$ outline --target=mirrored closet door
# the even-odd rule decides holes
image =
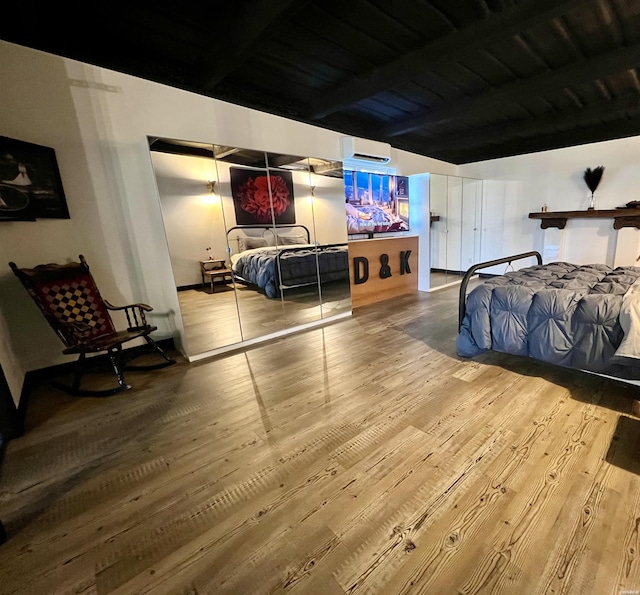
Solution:
[[[184,341],[189,357],[238,343],[270,335],[351,311],[346,226],[341,164],[312,158],[275,154],[225,146],[152,138],[149,142],[185,332]]]

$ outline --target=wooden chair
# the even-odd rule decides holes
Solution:
[[[66,264],[43,264],[31,269],[19,268],[11,261],[9,265],[40,309],[48,322],[66,347],[63,354],[79,354],[74,378],[71,385],[56,383],[57,387],[73,395],[85,395],[102,396],[115,394],[130,388],[124,377],[124,370],[150,370],[162,368],[174,364],[175,360],[169,358],[149,335],[158,328],[147,323],[145,313],[153,310],[150,306],[140,303],[117,307],[102,298],[84,257],[80,254],[79,261]],[[105,390],[89,390],[80,388],[81,380],[95,358],[87,358],[87,354],[98,354],[106,351],[119,386]],[[162,362],[144,366],[131,366],[127,362],[145,353],[138,349],[123,350],[123,344],[142,337],[147,343],[146,350],[158,353],[162,358]],[[110,316],[109,311],[124,311],[129,327],[125,330],[117,331]]]

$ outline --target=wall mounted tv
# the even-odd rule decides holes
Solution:
[[[374,233],[402,232],[409,231],[409,181],[407,177],[358,171],[344,170],[344,183],[346,202],[346,211],[348,235],[366,234],[372,237]]]

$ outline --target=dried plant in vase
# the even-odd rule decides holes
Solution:
[[[591,197],[588,209],[589,210],[595,209],[595,201],[594,194],[602,178],[604,170],[604,166],[599,166],[592,169],[587,167],[585,171],[583,177],[586,184],[591,192]]]

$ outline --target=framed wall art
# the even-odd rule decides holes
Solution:
[[[293,181],[291,172],[279,170],[258,170],[230,167],[231,192],[233,199],[236,218],[236,225],[274,224],[295,224],[295,211],[293,185]]]
[[[69,219],[70,217],[54,149],[6,137],[0,136],[0,221],[33,220],[37,218],[54,218]]]

